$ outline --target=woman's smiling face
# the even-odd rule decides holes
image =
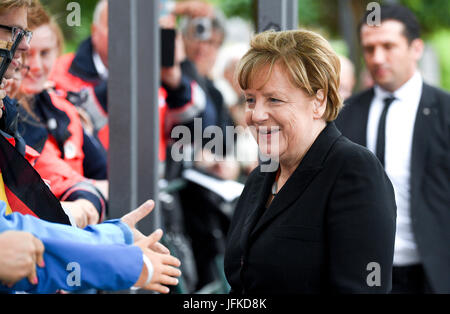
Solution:
[[[276,62],[268,79],[269,65],[254,74],[251,85],[245,92],[247,103],[246,121],[256,139],[261,153],[277,159],[281,162],[294,163],[299,162],[314,141],[316,136],[314,125],[318,118],[314,111],[314,105],[315,97],[311,97],[304,91],[292,83],[286,70]]]
[[[26,59],[26,64],[31,68],[23,80],[21,88],[27,94],[37,94],[43,91],[51,70],[58,56],[58,49],[56,36],[49,25],[45,24],[37,28],[33,31],[33,39],[31,40],[30,47]]]

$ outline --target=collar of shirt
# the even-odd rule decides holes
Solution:
[[[377,85],[374,88],[375,98],[382,101],[383,99],[392,95],[396,98],[396,101],[400,101],[402,103],[409,103],[413,101],[414,103],[420,101],[422,91],[423,81],[421,74],[417,70],[415,73],[409,80],[393,93],[387,91]]]
[[[99,55],[97,54],[99,53],[94,52],[93,55],[93,59],[94,65],[101,79],[106,80],[108,79],[109,72],[107,68],[106,68]]]

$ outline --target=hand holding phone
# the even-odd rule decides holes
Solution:
[[[169,29],[161,28],[161,66],[164,67],[173,67],[175,62],[175,40],[176,34],[175,29]]]

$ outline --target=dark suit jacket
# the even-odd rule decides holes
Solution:
[[[434,292],[441,293],[450,293],[450,95],[434,87],[424,84],[414,128],[411,162],[411,172],[410,207],[412,222],[412,227],[420,256],[422,260],[428,280]],[[354,96],[346,101],[346,105],[336,121],[337,126],[346,137],[358,144],[366,146],[366,133],[369,110],[375,92],[371,89]]]
[[[250,175],[236,208],[228,235],[225,262],[225,271],[233,293],[359,293],[388,292],[391,288],[391,273],[395,232],[396,210],[393,188],[381,165],[374,155],[366,149],[353,143],[341,135],[334,123],[329,123],[313,144],[298,167],[273,200],[269,208],[264,209],[276,173],[262,173],[259,167]],[[372,262],[379,263],[379,277],[374,277]],[[368,286],[378,279],[381,286]]]

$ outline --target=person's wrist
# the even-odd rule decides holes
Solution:
[[[143,256],[144,264],[146,265],[147,271],[147,279],[143,287],[145,287],[149,285],[153,276],[153,266],[151,262],[148,257],[144,254]]]
[[[143,269],[142,273],[138,281],[135,286],[131,287],[132,290],[138,290],[145,287],[149,285],[153,276],[153,266],[151,262],[145,254],[143,254]],[[139,283],[144,280],[141,277],[143,276],[145,277],[146,274],[146,281],[142,283]]]

